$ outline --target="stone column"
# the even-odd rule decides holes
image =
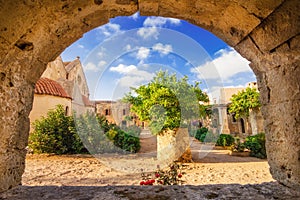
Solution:
[[[267,154],[271,172],[274,178],[285,185],[299,189],[300,189],[300,69],[299,54],[291,54],[277,53],[275,58],[270,59],[270,66],[274,66],[274,60],[282,62],[266,72],[259,73],[258,79],[259,81],[259,89],[261,93],[262,110],[265,120],[266,142]]]
[[[15,63],[10,66],[5,67],[0,66],[0,125],[1,123],[0,134],[1,138],[0,143],[0,192],[21,184],[21,179],[25,166],[25,160],[26,152],[25,147],[27,147],[29,127],[29,120],[28,116],[32,105],[34,84],[30,83],[23,79],[25,74],[21,71],[21,66]]]

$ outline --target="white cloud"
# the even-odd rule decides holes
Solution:
[[[103,47],[101,47],[99,51],[97,53],[98,58],[100,58],[100,59],[104,57],[106,55],[105,51],[106,53],[106,49]]]
[[[86,64],[88,65],[83,66],[84,70],[88,71],[92,71],[95,72],[99,71],[99,67],[98,69],[97,67],[94,63],[90,62],[88,63]]]
[[[151,27],[162,27],[164,25],[168,22],[174,25],[179,25],[181,23],[179,19],[170,18],[158,17],[147,17],[143,24],[144,26]]]
[[[131,45],[129,44],[127,44],[124,49],[124,50],[129,51],[131,50]]]
[[[124,76],[119,79],[118,82],[119,86],[122,87],[136,87],[148,81],[152,80],[152,79],[154,76],[154,74],[143,70],[139,70],[135,65],[129,65],[119,64],[118,66],[110,68],[110,71],[116,72]]]
[[[137,20],[138,16],[139,16],[139,12],[137,12],[131,16],[129,17],[135,20]]]
[[[127,66],[123,64],[119,64],[119,65],[115,67],[111,67],[109,70],[113,72],[117,72],[121,74],[127,74],[133,71],[136,71],[137,69],[137,67],[133,65],[131,65]]]
[[[220,56],[211,61],[209,61],[205,63],[204,64],[194,68],[191,68],[191,72],[196,74],[198,78],[203,79],[201,78],[208,79],[217,79],[221,78],[224,82],[231,82],[230,78],[235,75],[242,72],[252,72],[249,66],[249,61],[244,58],[233,49],[229,49],[222,49],[215,54]]]
[[[99,62],[97,66],[100,68],[102,68],[106,66],[107,62],[103,60],[99,61]]]
[[[120,28],[121,28],[119,24],[109,23],[107,24],[106,24],[97,28],[98,31],[99,29],[99,34],[103,34],[106,38],[111,36],[113,35],[121,32]]]
[[[144,39],[145,39],[151,38],[158,39],[159,32],[157,28],[155,27],[143,27],[139,29],[138,28],[137,35],[143,38]]]
[[[85,48],[84,45],[78,44],[78,46],[77,44],[78,48],[84,49]]]
[[[162,43],[158,43],[156,44],[152,47],[154,51],[158,51],[161,55],[166,55],[170,53],[172,50],[173,52],[173,50],[172,46],[168,44],[164,45]]]
[[[138,50],[138,51],[136,55],[137,59],[141,60],[145,60],[149,55],[150,51],[151,50],[145,47],[140,47]]]

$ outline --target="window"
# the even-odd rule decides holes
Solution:
[[[232,116],[232,122],[237,122],[235,117],[235,113],[233,113]]]
[[[109,115],[109,109],[105,109],[105,115]]]
[[[123,109],[123,115],[126,115],[126,111],[127,110]]]
[[[69,112],[69,108],[70,107],[66,106],[65,111],[65,115],[68,116]]]

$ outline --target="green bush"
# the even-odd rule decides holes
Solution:
[[[139,137],[132,136],[131,134],[139,134],[138,129],[131,129],[132,127],[127,130],[133,131],[129,133],[122,131],[119,127],[114,124],[109,124],[105,118],[101,117],[97,117],[92,113],[87,113],[74,118],[73,116],[65,116],[63,107],[60,104],[55,110],[51,110],[47,113],[47,117],[43,117],[39,120],[36,120],[33,124],[34,130],[29,139],[29,148],[35,153],[46,153],[65,154],[92,153],[92,154],[122,152],[124,150],[130,152],[137,152],[140,148],[140,142]]]
[[[251,151],[250,154],[251,156],[259,158],[267,158],[266,152],[265,141],[265,134],[263,133],[261,133],[253,136],[249,136],[246,138],[244,143],[246,148],[250,150]]]
[[[234,142],[235,141],[234,137],[228,134],[220,134],[216,143],[217,146],[225,146],[223,147],[227,146],[231,146]]]
[[[140,144],[140,139],[137,137],[130,135],[127,133],[121,130],[118,130],[117,134],[115,136],[114,140],[114,144],[118,147],[126,151],[131,153],[135,153],[139,151],[141,147]]]
[[[208,131],[209,130],[205,127],[201,127],[203,128],[198,129],[195,134],[195,138],[202,142],[204,142],[204,140]]]
[[[58,105],[55,110],[51,110],[47,113],[47,117],[43,117],[39,120],[37,120],[33,123],[34,131],[30,134],[29,138],[29,142],[28,147],[35,153],[45,153],[66,154],[79,153],[84,151],[84,147],[81,141],[76,132],[73,116],[65,116],[65,112],[62,105]]]
[[[132,136],[139,137],[142,130],[139,126],[134,125],[130,125],[132,126],[124,127],[122,129],[123,131]]]

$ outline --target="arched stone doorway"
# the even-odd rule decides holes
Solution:
[[[271,168],[271,172],[275,179],[288,186],[300,187],[300,65],[300,19],[300,5],[298,0],[240,1],[226,0],[222,1],[170,0],[109,0],[55,1],[46,0],[42,1],[26,0],[21,2],[9,1],[2,2],[0,9],[0,59],[0,122],[1,126],[0,133],[0,191],[6,190],[21,183],[21,177],[24,170],[24,166],[29,127],[29,121],[28,116],[32,106],[34,84],[38,79],[45,68],[47,63],[57,57],[62,51],[86,32],[107,22],[112,17],[132,14],[139,10],[142,15],[149,15],[171,17],[183,19],[210,31],[225,41],[251,62],[251,66],[257,77],[262,100],[267,140],[268,161]]]

